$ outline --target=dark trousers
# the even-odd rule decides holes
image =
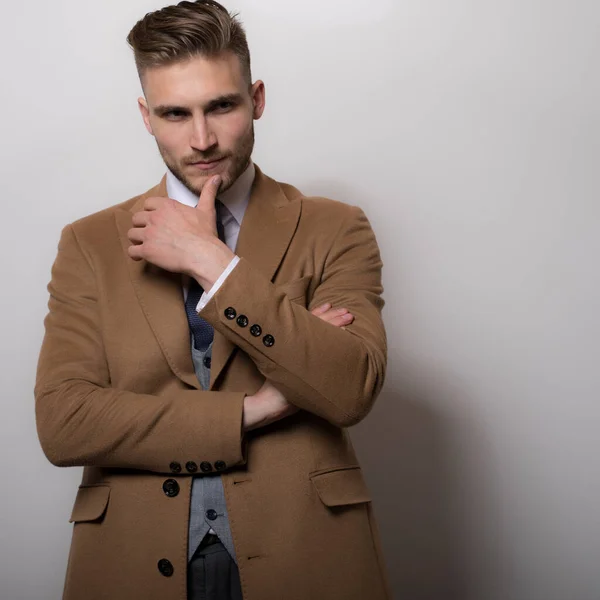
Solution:
[[[243,600],[239,576],[238,568],[226,549],[217,537],[208,534],[196,551],[188,565],[187,581],[188,585],[188,600]]]

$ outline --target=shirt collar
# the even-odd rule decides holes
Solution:
[[[250,197],[252,185],[255,178],[255,167],[253,161],[250,161],[248,166],[245,170],[228,190],[218,196],[218,199],[227,207],[238,224],[241,225]],[[167,168],[167,191],[168,197],[188,206],[196,207],[198,201],[198,197],[185,187],[177,177],[173,174],[171,170]]]

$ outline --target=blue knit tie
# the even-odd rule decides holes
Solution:
[[[206,351],[212,342],[214,337],[214,331],[212,325],[198,315],[196,308],[204,290],[194,278],[190,278],[190,283],[185,304],[185,309],[188,322],[194,341],[194,346],[197,350],[202,352]],[[225,243],[224,229],[223,222],[225,215],[230,214],[227,208],[217,199],[215,203],[217,216],[216,221],[218,236],[221,241]]]

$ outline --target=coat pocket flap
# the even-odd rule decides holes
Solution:
[[[102,518],[108,504],[110,493],[110,487],[105,485],[81,486],[79,487],[69,522],[79,522],[92,521]]]
[[[339,469],[309,475],[322,502],[329,507],[369,502],[372,500],[371,495],[364,480],[360,466],[351,468]]]

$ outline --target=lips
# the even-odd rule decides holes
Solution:
[[[198,168],[202,170],[209,170],[215,167],[219,164],[224,160],[224,158],[220,158],[213,161],[207,162],[202,161],[202,162],[193,163],[189,166],[192,166]]]

